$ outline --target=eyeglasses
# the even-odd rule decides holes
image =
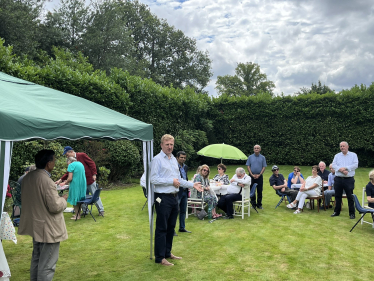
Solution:
[[[202,171],[208,172],[210,170],[204,169]]]

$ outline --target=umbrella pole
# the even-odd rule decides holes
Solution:
[[[222,157],[221,159],[221,165],[222,163]]]

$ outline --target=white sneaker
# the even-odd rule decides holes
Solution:
[[[298,214],[301,213],[301,210],[297,209],[294,213],[294,214]]]
[[[292,209],[296,207],[296,204],[292,202],[291,203],[287,205],[287,209],[288,208]]]

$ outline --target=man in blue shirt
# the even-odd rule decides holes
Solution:
[[[256,144],[254,147],[254,154],[250,155],[246,163],[249,174],[251,178],[251,188],[255,182],[256,184],[257,182],[257,204],[256,203],[256,193],[252,198],[251,196],[251,201],[253,205],[257,205],[258,209],[263,209],[262,204],[263,179],[263,174],[267,166],[265,157],[264,156],[260,154],[261,149],[260,145]]]
[[[352,152],[348,151],[348,143],[344,141],[340,143],[340,148],[341,152],[335,155],[332,165],[332,167],[335,171],[334,187],[335,189],[335,207],[334,212],[331,217],[339,216],[340,215],[342,199],[343,189],[345,192],[347,197],[349,209],[350,219],[355,219],[355,211],[354,202],[352,196],[354,185],[355,180],[354,179],[355,171],[358,167],[358,159],[356,154]]]
[[[165,259],[170,259],[179,260],[183,258],[175,256],[171,253],[175,226],[179,211],[178,198],[179,187],[181,186],[185,188],[194,188],[201,192],[202,191],[200,182],[192,183],[181,178],[176,158],[172,154],[174,146],[174,137],[166,133],[161,139],[161,152],[152,159],[151,166],[151,183],[154,184],[154,195],[155,201],[154,203],[157,215],[156,221],[155,238],[155,262],[165,266],[173,266],[173,264]]]
[[[185,227],[185,221],[187,206],[188,192],[188,188],[183,188],[185,187],[180,186],[178,195],[179,201],[179,209],[180,207],[179,216],[179,232],[184,232],[191,233],[191,231],[186,230]],[[184,164],[186,160],[186,153],[183,151],[179,151],[177,154],[176,158],[178,163],[178,167],[180,172],[181,178],[182,178],[187,181],[188,181],[188,177],[187,175],[188,171],[188,167]],[[173,236],[177,236],[176,232]]]

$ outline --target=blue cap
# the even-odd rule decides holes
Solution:
[[[65,153],[71,150],[73,150],[73,148],[69,146],[65,146],[67,147],[64,147],[64,150],[63,155],[67,154]]]

